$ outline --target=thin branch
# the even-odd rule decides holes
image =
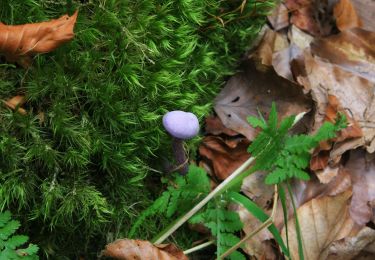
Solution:
[[[196,251],[198,251],[211,245],[215,243],[215,240],[211,240],[211,241],[206,242],[191,248],[184,251],[182,252],[186,255],[187,255]]]
[[[223,259],[228,256],[239,248],[245,242],[249,239],[254,236],[262,230],[269,227],[273,223],[274,217],[276,213],[277,208],[278,194],[277,185],[275,185],[274,199],[272,212],[270,218],[268,218],[265,222],[252,232],[248,234],[240,241],[225,252],[219,257],[219,259]]]

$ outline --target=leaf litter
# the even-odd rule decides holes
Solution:
[[[264,28],[262,41],[248,55],[248,60],[242,63],[240,72],[230,78],[215,100],[215,106],[217,130],[212,124],[200,147],[205,147],[216,137],[223,145],[227,139],[244,138],[251,142],[259,131],[247,123],[246,117],[260,113],[266,116],[273,100],[277,103],[282,117],[303,112],[309,112],[296,131],[314,133],[325,121],[334,122],[338,112],[347,116],[348,127],[340,132],[336,138],[320,143],[319,147],[313,151],[310,165],[311,181],[293,181],[292,188],[297,207],[297,214],[300,221],[306,259],[359,259],[375,255],[375,231],[373,227],[375,219],[375,163],[373,154],[375,150],[375,109],[374,105],[375,81],[375,44],[374,23],[375,5],[373,1],[349,0],[326,1],[294,0],[284,0],[268,18],[270,25]],[[264,175],[258,171],[244,180],[241,191],[266,212],[271,213],[273,188],[264,184]],[[245,243],[243,250],[250,255],[260,259],[274,259],[278,257],[270,247],[275,249],[271,235],[265,230]],[[221,168],[230,168],[230,162],[237,167],[239,155],[224,154],[208,158],[203,148],[201,153],[214,175]],[[295,232],[293,209],[288,210],[288,225],[292,259],[298,259],[298,248]],[[257,228],[261,223],[240,207],[236,207],[244,224],[244,234],[248,233]],[[277,227],[285,232],[281,207],[279,202],[274,222]],[[244,148],[239,154],[247,153]]]

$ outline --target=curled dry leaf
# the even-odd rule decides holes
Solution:
[[[368,158],[369,156],[364,150],[359,149],[351,151],[349,160],[345,166],[345,169],[350,173],[353,184],[353,197],[350,206],[350,214],[353,220],[358,224],[363,226],[370,221],[373,217],[373,208],[375,208],[375,162],[373,158]]]
[[[323,176],[325,176],[329,173],[337,172],[338,168],[336,166],[336,171],[328,169],[326,169],[329,161],[334,162],[331,164],[338,164],[341,154],[338,155],[338,158],[333,158],[329,151],[332,147],[333,144],[337,144],[345,141],[349,139],[362,137],[363,133],[357,122],[349,115],[341,105],[338,99],[333,95],[328,94],[327,101],[328,103],[326,107],[325,118],[324,120],[335,124],[338,113],[344,114],[346,117],[348,122],[348,126],[344,129],[337,133],[337,137],[331,140],[321,142],[314,152],[310,164],[310,169],[314,171],[321,170],[325,170],[325,174],[319,174],[321,181]],[[327,182],[322,182],[325,183],[330,182],[327,179]]]
[[[327,260],[344,260],[357,259],[356,256],[362,251],[366,251],[367,247],[371,246],[375,246],[375,230],[367,227],[362,228],[357,235],[351,237],[347,237],[334,242],[330,245]]]
[[[362,24],[361,28],[366,30],[369,31],[375,32],[375,23],[374,25],[375,17],[375,1],[371,0],[350,0],[353,5],[355,9],[357,14],[361,20]]]
[[[215,116],[209,116],[205,118],[205,124],[206,122],[205,129],[208,134],[217,135],[224,134],[228,136],[235,136],[240,134],[237,132],[224,126],[219,117]]]
[[[285,0],[285,4],[291,13],[290,22],[302,30],[306,31],[313,35],[320,35],[320,27],[318,22],[316,18],[317,11],[317,7],[314,0]]]
[[[26,66],[30,64],[30,55],[49,52],[55,49],[64,43],[70,40],[75,36],[73,30],[78,14],[78,10],[70,18],[67,14],[57,19],[45,22],[20,25],[7,25],[0,23],[0,52],[4,54],[9,61],[16,61]]]
[[[219,94],[215,99],[215,104],[214,109],[222,121],[225,126],[238,132],[246,136],[249,140],[253,140],[257,133],[257,130],[251,127],[247,121],[247,117],[253,115],[258,115],[258,112],[264,113],[268,113],[272,103],[276,100],[278,112],[281,118],[287,116],[309,111],[311,107],[311,102],[303,93],[301,88],[287,80],[276,75],[274,71],[261,72],[257,71],[253,63],[249,61],[242,66],[243,71],[230,78],[223,90]],[[303,121],[299,125],[301,128],[307,125],[304,130],[309,129],[308,117],[304,117]]]
[[[4,100],[4,104],[8,107],[13,110],[15,110],[21,114],[25,115],[27,113],[26,110],[21,107],[26,101],[25,96],[21,95],[17,95],[5,101]]]
[[[330,153],[330,160],[337,162],[336,159],[340,157],[346,150],[352,149],[361,145],[365,145],[370,150],[375,149],[375,145],[374,141],[375,135],[375,131],[373,127],[375,123],[374,84],[366,79],[355,75],[329,63],[323,61],[318,57],[313,57],[305,52],[305,63],[309,85],[313,99],[317,102],[317,112],[315,115],[315,121],[313,131],[316,131],[323,123],[326,119],[327,109],[329,102],[328,97],[333,96],[340,101],[339,112],[341,107],[351,121],[351,123],[358,122],[363,134],[363,138],[352,138],[340,143],[340,145],[334,145],[333,149]]]
[[[208,160],[212,163],[213,168],[213,172],[217,179],[222,180],[226,178],[236,169],[250,157],[249,153],[247,152],[247,148],[250,142],[244,138],[239,137],[239,138],[225,140],[224,138],[217,136],[208,136],[203,139],[202,143],[199,148],[199,152],[202,157]]]
[[[311,45],[311,50],[312,54],[323,58],[331,63],[336,65],[343,69],[375,83],[375,33],[358,28],[354,28],[340,33],[341,34],[334,35],[321,39],[316,39]]]
[[[301,232],[305,259],[314,260],[326,260],[329,253],[329,247],[333,241],[339,240],[353,233],[354,224],[349,215],[348,203],[351,196],[351,192],[347,191],[334,197],[326,196],[311,200],[300,207],[297,211]],[[294,217],[288,220],[289,241],[290,251],[292,259],[298,259],[298,243],[296,237],[295,219]],[[285,228],[283,228],[282,235],[285,239]]]
[[[110,257],[121,260],[142,260],[146,259],[161,260],[188,260],[188,258],[184,255],[182,251],[178,249],[175,245],[171,244],[154,245],[148,241],[140,240],[123,239],[119,239],[111,243],[106,246],[105,250],[103,250],[102,255]]]
[[[335,6],[333,12],[333,14],[336,19],[336,24],[338,28],[342,31],[353,28],[360,27],[362,26],[362,22],[357,13],[354,6],[351,1],[352,0],[340,0]]]
[[[289,26],[289,12],[285,5],[282,3],[280,3],[267,18],[270,23],[275,31],[277,31],[285,28]]]

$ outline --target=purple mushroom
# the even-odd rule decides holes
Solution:
[[[172,111],[167,113],[163,117],[163,124],[167,132],[173,137],[172,142],[172,146],[176,161],[177,165],[176,169],[180,174],[185,175],[188,170],[188,159],[185,152],[183,145],[183,141],[187,139],[191,139],[197,135],[199,131],[199,122],[197,118],[193,113],[181,111]]]

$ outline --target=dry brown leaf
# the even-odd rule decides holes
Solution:
[[[247,152],[247,148],[250,142],[245,138],[238,138],[225,140],[224,138],[217,136],[206,136],[203,140],[199,148],[199,152],[202,157],[209,160],[212,164],[213,168],[213,172],[217,179],[222,180],[226,178],[236,169],[250,157],[249,153]]]
[[[299,28],[313,35],[320,35],[320,30],[318,22],[316,19],[316,8],[314,0],[285,0],[285,4],[291,13],[290,22]]]
[[[330,181],[330,179],[324,181],[322,177],[324,176],[325,178],[330,176],[334,177],[336,175],[327,175],[327,173],[331,173],[333,171],[327,171],[328,162],[330,161],[334,164],[339,162],[341,154],[338,154],[337,157],[333,157],[329,150],[331,150],[333,143],[337,144],[338,143],[343,142],[349,139],[357,138],[362,137],[363,134],[361,129],[357,122],[349,115],[341,105],[338,99],[333,95],[328,94],[327,98],[327,102],[324,120],[335,124],[338,113],[344,114],[347,118],[348,126],[344,129],[337,133],[337,137],[327,141],[321,142],[314,152],[310,162],[310,169],[314,171],[321,170],[325,170],[325,174],[320,174],[320,178],[323,183],[326,183]]]
[[[237,132],[224,126],[219,117],[215,116],[209,116],[205,118],[205,129],[208,134],[218,135],[223,134],[227,135],[228,136],[235,136],[240,134]]]
[[[329,253],[329,246],[335,241],[343,238],[351,234],[353,230],[354,224],[350,217],[349,218],[348,202],[351,196],[351,191],[347,191],[334,197],[325,196],[317,199],[313,199],[298,208],[297,213],[301,230],[305,259],[314,260],[325,260]],[[288,219],[289,243],[290,251],[292,259],[298,259],[298,243],[296,237],[295,218]],[[285,228],[282,229],[282,237],[285,237]]]
[[[263,229],[253,237],[249,239],[244,243],[243,250],[249,255],[257,258],[255,259],[260,259],[265,253],[269,246],[267,242],[269,240],[273,237],[267,229]],[[237,211],[240,217],[241,221],[244,225],[243,230],[245,234],[249,234],[263,224],[257,219],[246,209],[240,206]],[[274,253],[270,250],[270,258],[275,257]]]
[[[333,149],[330,154],[330,160],[334,161],[342,155],[346,151],[365,144],[368,149],[375,148],[374,145],[375,132],[373,127],[375,123],[374,85],[373,83],[355,75],[329,63],[323,61],[318,57],[313,57],[305,52],[305,65],[312,96],[317,104],[317,111],[315,115],[315,121],[313,131],[316,131],[326,119],[326,115],[327,107],[329,103],[328,96],[335,96],[340,102],[341,108],[346,112],[348,117],[351,118],[360,125],[364,138],[360,138],[346,141],[341,144],[343,144],[349,141],[350,145],[342,145],[338,146],[334,145]]]
[[[326,260],[344,260],[357,259],[356,256],[362,251],[366,250],[366,247],[375,245],[375,230],[374,230],[365,226],[356,236],[348,237],[342,239],[334,242],[330,246],[329,250],[329,254]],[[374,255],[371,256],[374,257]]]
[[[26,114],[27,114],[26,110],[21,107],[26,101],[25,96],[21,95],[17,95],[5,101],[4,100],[4,104],[8,107],[13,110],[15,110],[21,114],[25,115]]]
[[[351,0],[351,1],[355,8],[356,12],[360,18],[362,22],[362,27],[360,28],[366,29],[364,30],[375,32],[375,1],[371,0]]]
[[[345,169],[350,173],[353,184],[353,197],[350,206],[350,213],[353,220],[358,224],[363,226],[371,220],[373,216],[373,208],[375,208],[375,162],[373,158],[369,158],[365,151],[359,149],[351,151],[349,160],[345,166]]]
[[[340,0],[335,6],[333,12],[333,14],[336,19],[336,24],[338,28],[342,31],[353,28],[360,27],[362,26],[362,22],[357,13],[351,1],[352,0]]]
[[[50,52],[58,47],[62,44],[70,40],[75,36],[73,30],[78,14],[78,10],[70,18],[67,14],[57,19],[39,23],[19,25],[7,25],[0,23],[0,52],[4,54],[9,61],[16,61],[26,66],[30,64],[30,56],[34,54]]]
[[[289,44],[286,35],[281,33],[276,32],[272,30],[268,27],[266,27],[264,34],[262,39],[258,45],[255,52],[252,53],[248,58],[252,58],[256,61],[265,66],[271,66],[272,64],[272,57],[273,53],[286,48],[290,45]]]
[[[270,109],[272,102],[276,101],[278,111],[280,118],[290,115],[294,115],[303,112],[309,111],[311,107],[311,102],[303,93],[301,88],[287,80],[276,75],[274,71],[261,72],[257,71],[251,62],[247,62],[243,67],[243,71],[230,78],[223,90],[219,94],[215,99],[215,104],[214,109],[222,121],[225,126],[238,132],[245,136],[250,140],[253,140],[258,131],[251,127],[247,121],[247,117],[251,115],[258,115],[258,111],[268,113]],[[307,123],[303,121],[300,126]],[[309,119],[307,117],[302,120]]]
[[[188,260],[188,258],[184,255],[182,251],[178,249],[175,245],[171,244],[154,245],[148,241],[140,240],[123,239],[119,239],[107,245],[105,249],[102,253],[105,257],[106,256],[121,260],[143,260],[147,259],[158,260]]]
[[[282,3],[280,3],[267,18],[270,23],[275,31],[277,31],[285,28],[289,26],[289,12],[285,5]]]
[[[270,207],[270,203],[273,199],[274,189],[272,185],[266,185],[264,180],[265,180],[266,173],[264,172],[257,171],[248,176],[243,180],[241,188],[241,191],[255,203],[260,207],[264,209]]]
[[[313,55],[317,55],[347,71],[364,78],[375,83],[375,33],[358,28],[354,28],[326,38],[320,39],[316,39],[311,45],[311,51]]]

